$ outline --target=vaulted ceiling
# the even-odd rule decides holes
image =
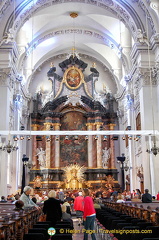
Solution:
[[[130,55],[133,46],[136,41],[137,30],[139,29],[147,34],[149,38],[159,30],[159,23],[157,17],[157,10],[153,6],[157,0],[142,0],[79,0],[53,0],[2,0],[0,7],[0,22],[1,26],[0,39],[12,28],[19,52],[19,58],[17,62],[17,68],[20,74],[24,75],[26,87],[32,94],[40,84],[37,82],[47,80],[42,70],[46,73],[52,61],[57,68],[57,73],[62,74],[58,64],[63,59],[73,50],[70,50],[74,47],[82,59],[89,63],[90,67],[93,62],[96,62],[97,67],[100,71],[99,83],[97,86],[97,91],[102,92],[104,84],[108,87],[113,94],[121,92],[123,88],[123,77],[128,74],[132,66]],[[74,18],[69,15],[74,12],[77,13],[77,17]]]

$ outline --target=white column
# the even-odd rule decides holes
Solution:
[[[154,153],[150,153],[150,169],[149,167],[150,171],[150,178],[151,188],[151,192],[152,196],[155,196],[156,195],[155,188],[155,183],[154,168],[154,160],[155,156],[152,154]],[[152,142],[151,136],[149,136],[149,145],[150,149],[153,147]]]
[[[156,86],[152,86],[152,95],[150,86],[145,86],[141,88],[140,93],[140,105],[141,119],[141,123],[142,129],[152,130],[154,129],[158,129],[158,110],[157,103],[158,105],[157,98],[157,90]],[[146,137],[142,136],[141,140],[142,142],[142,147],[141,145],[142,150],[142,154],[144,175],[144,188],[148,188],[150,192],[153,191],[152,186],[151,179],[152,173],[149,169],[150,165],[150,160],[151,162],[151,167],[152,165],[152,161],[155,161],[156,163],[154,167],[155,169],[155,182],[156,182],[155,187],[155,192],[157,192],[159,187],[158,180],[158,171],[156,171],[158,167],[159,157],[159,153],[155,156],[149,156],[152,154],[147,153],[146,150],[147,148],[150,149],[150,141],[151,143],[151,147],[153,143],[153,141],[152,141]],[[158,143],[155,144],[158,146]],[[153,159],[149,159],[153,157]],[[154,121],[154,126],[153,124]]]
[[[56,141],[55,139],[55,168],[59,168],[60,166],[60,141]],[[55,123],[54,127],[55,125],[55,131],[61,130],[60,129],[60,124],[59,123]]]
[[[87,148],[88,150],[88,168],[92,168],[93,166],[93,136],[88,136]],[[93,124],[91,123],[87,123],[86,126],[87,126],[87,130],[90,131],[93,129]]]

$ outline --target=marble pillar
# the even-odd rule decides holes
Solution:
[[[55,159],[55,168],[59,168],[60,166],[60,137],[58,141],[55,139],[54,141],[54,145],[55,155],[54,153]],[[55,131],[59,131],[60,129],[61,124],[57,123],[54,123],[54,127]]]
[[[50,164],[51,152],[51,140],[50,136],[46,136],[46,150],[45,148],[46,156],[46,163],[45,167],[48,168],[50,168]],[[50,131],[50,126],[52,126],[52,123],[48,122],[46,122],[45,124],[44,122],[45,129],[46,131]]]
[[[93,136],[89,135],[88,138],[87,146],[88,152],[88,168],[93,168]],[[87,131],[92,131],[93,129],[93,123],[88,123],[86,124],[87,128]]]
[[[37,169],[38,167],[38,163],[37,158],[36,154],[37,156],[37,144],[36,135],[35,135],[33,136],[32,137],[32,169]],[[38,129],[38,124],[33,124],[32,126],[31,124],[32,130],[33,131],[37,131]]]
[[[110,138],[110,150],[111,148],[110,155],[110,168],[112,169],[116,168],[115,160],[114,145],[113,135],[111,135]],[[109,130],[112,131],[114,130],[115,124],[109,124]]]
[[[102,168],[102,136],[100,135],[98,135],[98,139],[96,140],[97,152],[97,168]],[[96,130],[99,131],[101,126],[104,124],[101,122],[97,122],[99,123],[95,123],[96,127]]]

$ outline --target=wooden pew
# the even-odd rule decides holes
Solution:
[[[106,201],[105,206],[111,208],[124,214],[130,215],[132,217],[138,218],[144,220],[148,221],[146,222],[151,222],[155,225],[159,226],[159,207],[156,206],[159,206],[159,202],[151,203],[140,203],[142,202],[136,203],[138,202],[130,203],[123,203],[107,202]]]
[[[38,221],[41,214],[42,214],[42,210],[30,209],[27,210],[27,209],[23,212],[15,212],[14,209],[14,204],[10,204],[2,203],[4,204],[0,204],[0,240],[22,240],[25,233],[28,233],[28,230],[33,227],[34,224]]]

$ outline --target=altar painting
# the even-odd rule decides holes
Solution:
[[[81,166],[87,166],[87,141],[85,140],[85,136],[81,136],[71,135],[73,136],[68,136],[68,138],[65,137],[67,136],[61,136],[60,139],[60,161],[61,167],[65,167],[69,164],[78,164]],[[67,130],[74,130],[72,131],[79,130],[86,130],[86,118],[82,116],[84,115],[82,113],[78,112],[71,111],[71,112],[66,113],[62,119],[61,120],[61,129],[62,131]]]

